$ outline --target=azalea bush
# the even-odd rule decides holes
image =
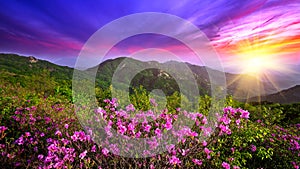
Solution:
[[[139,110],[130,104],[124,109],[119,108],[117,99],[105,99],[101,106],[94,109],[82,108],[81,111],[86,113],[86,116],[80,117],[81,126],[76,116],[85,114],[75,114],[79,108],[68,102],[62,96],[59,101],[53,97],[40,97],[33,101],[22,98],[13,98],[13,103],[20,103],[18,107],[10,105],[10,101],[1,104],[5,108],[5,113],[1,114],[0,141],[1,165],[13,168],[145,168],[258,168],[299,168],[300,162],[299,144],[300,140],[299,131],[300,125],[296,124],[283,128],[275,124],[265,124],[263,120],[251,121],[251,112],[239,108],[227,107],[220,111],[206,116],[200,112],[190,112],[176,108],[175,112],[170,112],[166,109],[158,110],[156,101],[151,99],[149,110]],[[132,139],[144,138],[143,145],[136,145]]]

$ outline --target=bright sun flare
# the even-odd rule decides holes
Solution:
[[[261,44],[258,39],[250,40],[248,39],[239,43],[236,53],[238,57],[239,66],[243,73],[246,73],[258,75],[266,73],[266,71],[271,70],[275,70],[280,68],[280,66],[277,59],[275,51],[272,46],[267,45],[265,44]]]
[[[269,70],[276,70],[277,67],[278,69],[278,64],[275,59],[270,58],[272,57],[266,56],[259,56],[256,55],[249,57],[242,56],[241,59],[242,63],[241,66],[243,73],[247,73],[259,75],[264,73]]]

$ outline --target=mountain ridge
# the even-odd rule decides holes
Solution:
[[[261,82],[255,77],[245,74],[244,75],[231,73],[223,72],[216,70],[203,66],[194,65],[189,63],[186,63],[175,61],[161,63],[157,62],[145,62],[137,60],[132,58],[120,57],[121,58],[111,59],[107,60],[99,65],[89,69],[90,70],[94,70],[92,69],[98,68],[98,74],[105,71],[109,70],[111,76],[113,76],[114,70],[118,68],[122,61],[126,59],[126,60],[134,63],[134,65],[137,65],[137,68],[143,70],[141,69],[145,67],[149,67],[149,64],[153,64],[157,66],[167,67],[167,69],[175,73],[176,69],[183,70],[184,67],[188,67],[194,75],[197,82],[205,91],[210,91],[210,77],[207,70],[214,73],[214,77],[223,76],[225,75],[227,86],[227,90],[229,94],[234,96],[235,99],[241,100],[246,97],[248,98],[253,97],[257,95],[261,95],[275,93],[278,91],[271,83],[265,82]],[[182,73],[187,73],[186,71]]]
[[[281,91],[273,94],[261,96],[262,97],[253,97],[248,100],[248,101],[257,102],[267,102],[278,103],[285,104],[296,103],[300,102],[300,85],[296,85],[292,87]]]
[[[215,73],[216,77],[225,75],[227,86],[227,93],[231,95],[236,99],[241,100],[248,98],[276,93],[279,91],[268,82],[259,82],[256,77],[252,77],[248,75],[243,75],[223,72],[203,66],[199,66],[188,63],[173,61],[164,63],[160,63],[155,61],[144,62],[130,58],[126,58],[135,64],[137,68],[143,68],[155,65],[166,67],[166,69],[175,72],[184,67],[187,67],[193,74],[196,80],[200,90],[200,94],[210,94],[211,87],[209,73],[208,75],[207,70]],[[30,64],[29,57],[25,57],[14,54],[0,54],[0,63],[1,69],[5,69],[11,72],[19,74],[34,73],[34,71],[39,72],[43,69],[49,70],[50,74],[61,80],[67,79],[71,80],[73,76],[73,68],[66,66],[60,66],[48,61],[38,59],[38,61]],[[95,67],[87,69],[87,71],[97,69],[96,82],[101,86],[109,87],[109,83],[117,68],[124,65],[120,65],[125,58],[125,57],[121,58],[109,59]],[[152,79],[143,78],[145,81],[150,83],[155,80],[158,75],[155,70],[151,70],[148,72],[142,72],[149,75]],[[164,80],[173,83],[175,82],[165,76],[158,79],[157,83],[152,86],[153,88],[165,85],[163,84]],[[135,81],[131,84],[143,82],[141,79],[136,79],[142,77],[141,75],[137,75]],[[189,71],[181,72],[187,76],[190,76]],[[176,84],[170,84],[171,88],[176,88]],[[182,80],[187,80],[186,76],[181,76]],[[129,83],[128,79],[124,78],[124,82]],[[124,70],[129,69],[124,66]]]

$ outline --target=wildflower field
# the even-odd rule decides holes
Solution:
[[[118,107],[118,98],[110,98],[109,92],[101,89],[96,90],[99,107],[94,109],[83,108],[79,111],[87,114],[76,114],[78,108],[73,102],[70,82],[57,80],[45,71],[30,75],[18,75],[2,70],[0,88],[0,118],[1,122],[0,133],[0,162],[2,167],[7,168],[138,168],[231,168],[235,169],[242,168],[293,168],[298,169],[300,164],[299,104],[287,105],[272,104],[254,105],[237,102],[228,97],[224,109],[209,115],[210,96],[199,97],[199,109],[191,112],[180,109],[175,102],[170,102],[166,108],[160,109],[154,99],[148,100],[147,107],[142,107],[139,102],[145,102],[145,93],[135,95],[136,101],[124,107]],[[147,138],[143,145],[136,145],[131,138]],[[78,115],[86,115],[86,120],[82,126],[77,119]],[[101,120],[105,122],[103,127],[89,126],[88,124],[96,124]],[[191,120],[193,125],[189,126],[180,119],[182,117]],[[116,133],[123,138],[121,143],[115,138]],[[215,121],[209,120],[213,115]],[[207,127],[212,123],[213,128]],[[140,147],[147,147],[142,151]],[[170,137],[176,138],[174,142]]]
[[[0,84],[0,169],[177,169],[300,169],[300,0],[216,0],[114,1],[95,0],[85,1],[47,0],[41,1],[1,0],[0,5]]]

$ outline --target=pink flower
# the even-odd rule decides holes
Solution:
[[[254,152],[256,151],[256,146],[255,145],[251,145],[251,151]]]
[[[207,158],[208,159],[212,158],[211,157],[210,154],[212,151],[205,147],[204,150],[205,154],[206,152]]]
[[[229,113],[234,116],[237,111],[237,110],[229,106],[230,107],[224,108],[224,113],[228,114]]]
[[[172,127],[172,123],[168,121],[164,126],[166,129],[166,130],[170,130]]]
[[[200,125],[200,129],[204,132],[203,133],[204,136],[208,136],[212,133],[212,129],[209,127],[205,128],[207,127],[201,126]]]
[[[226,163],[227,162],[222,162],[222,167],[226,169],[230,169],[230,164]]]
[[[93,145],[91,149],[91,152],[96,152],[96,145]]]
[[[137,138],[139,138],[141,136],[141,132],[140,131],[136,133],[135,136]]]
[[[0,126],[0,133],[1,133],[7,130],[8,128],[4,126]]]
[[[52,152],[56,152],[58,149],[58,148],[55,144],[51,144],[50,147],[49,145],[47,149]]]
[[[240,167],[238,166],[233,166],[233,169],[240,169]]]
[[[180,150],[182,151],[182,154],[181,152],[182,156],[188,155],[187,154],[189,151],[189,149],[185,150],[185,149]]]
[[[154,132],[155,132],[155,133],[159,138],[161,135],[161,130],[158,128],[156,128]]]
[[[31,136],[30,132],[25,132],[25,136],[27,137]]]
[[[68,139],[62,138],[62,140],[61,140],[64,145],[67,145],[70,141]]]
[[[237,119],[236,122],[237,125],[240,125],[240,119]]]
[[[227,125],[231,122],[230,118],[229,118],[225,116],[222,117],[222,119],[221,117],[219,121],[222,122]]]
[[[203,117],[202,122],[202,124],[207,124],[207,118],[205,117]]]
[[[154,137],[152,140],[148,141],[148,143],[151,149],[153,149],[157,148],[158,144],[159,145],[156,139]]]
[[[46,123],[47,124],[51,122],[51,118],[49,117],[45,117],[44,119]]]
[[[129,131],[134,131],[135,129],[135,127],[133,123],[129,123],[128,128]]]
[[[87,152],[87,150],[86,150],[80,154],[79,157],[81,159],[82,159],[86,156]]]
[[[210,154],[212,152],[207,148],[205,146],[204,151],[206,154]]]
[[[70,125],[66,124],[64,126],[67,130],[69,126]]]
[[[202,161],[197,159],[193,159],[192,161],[197,165],[201,166],[202,165]]]
[[[119,125],[118,128],[118,130],[120,134],[124,134],[127,130],[127,128],[125,126],[121,125]]]
[[[229,135],[231,134],[231,132],[230,128],[226,125],[220,124],[219,127],[221,130],[221,134],[224,133],[225,133]]]
[[[8,153],[6,156],[8,157],[6,158],[12,159],[16,156]]]
[[[19,137],[16,141],[17,144],[19,145],[23,145],[24,143],[24,139],[22,134],[21,137]]]
[[[297,163],[293,161],[292,164],[295,169],[299,169],[299,165],[297,165]]]
[[[61,136],[63,134],[59,131],[57,131],[56,130],[55,135]]]
[[[207,142],[205,141],[203,141],[202,144],[204,147],[207,146]]]
[[[175,147],[175,145],[173,144],[169,144],[171,145],[167,145],[166,148],[167,149],[169,153],[174,154],[176,154]]]
[[[108,138],[112,137],[112,135],[113,135],[111,131],[110,132],[111,127],[112,126],[109,125],[105,126],[105,131],[108,136]]]
[[[131,112],[129,111],[134,112],[135,110],[135,109],[133,105],[134,104],[128,104],[130,105],[126,106],[126,111]]]
[[[173,165],[176,165],[181,163],[182,162],[178,159],[180,158],[177,158],[177,157],[173,155],[169,160],[169,163]]]
[[[56,162],[53,166],[53,168],[62,168],[63,164],[63,161],[58,161],[60,162]]]
[[[105,156],[108,156],[109,150],[107,148],[103,148],[102,150],[102,154]]]
[[[144,129],[146,132],[150,132],[151,126],[152,125],[147,124],[144,128]]]
[[[146,150],[143,150],[143,156],[151,156],[151,155],[150,151]]]
[[[38,155],[38,159],[41,161],[44,157],[44,155],[40,155],[42,154]]]
[[[87,141],[88,140],[89,141],[90,140],[90,136],[88,135],[84,135],[86,134],[82,131],[77,132],[79,131],[75,131],[73,135],[72,137],[71,135],[71,139],[74,141],[80,140],[81,141]]]
[[[71,136],[71,138],[73,141],[77,141],[78,140],[78,136],[75,134]]]
[[[110,147],[111,152],[114,154],[119,154],[120,152],[120,151],[117,144],[111,144]]]
[[[159,106],[158,105],[155,101],[156,100],[151,98],[150,101],[151,105],[155,107]]]
[[[37,109],[35,106],[31,106],[31,110],[34,111]]]
[[[197,137],[198,135],[198,133],[190,130],[191,131],[188,131],[189,136],[193,137]]]
[[[247,111],[245,110],[240,110],[241,113],[240,118],[243,118],[248,119],[249,118],[249,114],[251,114]]]
[[[5,148],[5,144],[0,144],[0,150]]]

